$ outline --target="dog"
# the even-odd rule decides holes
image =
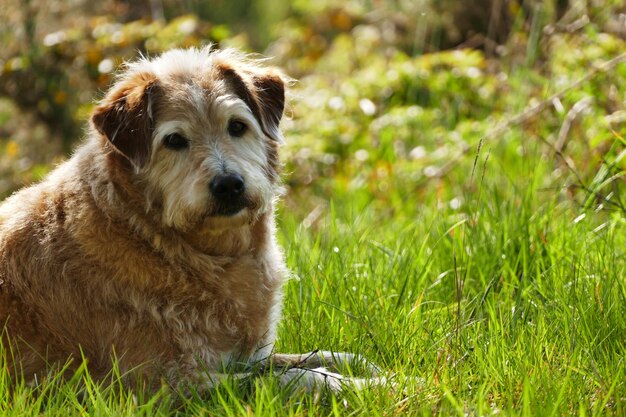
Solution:
[[[165,381],[176,388],[186,384],[209,388],[232,374],[232,364],[244,364],[235,377],[247,376],[255,363],[279,373],[280,381],[310,390],[323,385],[339,391],[347,382],[358,386],[368,381],[344,377],[330,368],[359,358],[353,354],[327,352],[285,355],[272,353],[281,311],[282,287],[289,272],[275,237],[274,208],[282,192],[280,173],[279,147],[284,141],[279,125],[284,112],[287,78],[278,70],[267,67],[235,50],[197,49],[174,49],[152,59],[143,58],[128,64],[92,112],[85,140],[68,160],[52,171],[43,181],[13,194],[0,207],[0,319],[4,326],[2,341],[10,373],[31,381],[53,370],[75,371],[84,357],[91,376],[98,381],[110,375],[113,365],[132,380]]]

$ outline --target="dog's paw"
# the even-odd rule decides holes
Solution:
[[[369,389],[384,386],[394,387],[393,377],[381,377],[381,376],[361,378],[346,375],[332,371],[325,367],[318,367],[316,368],[291,368],[280,371],[278,375],[281,386],[287,387],[292,394],[296,392],[315,393],[317,394],[324,391],[329,391],[336,394],[346,390],[356,390]]]

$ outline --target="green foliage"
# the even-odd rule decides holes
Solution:
[[[54,375],[29,388],[0,371],[0,408],[5,415],[404,415],[624,415],[625,411],[626,259],[624,181],[626,146],[626,63],[613,60],[626,50],[622,32],[614,26],[623,7],[620,1],[582,2],[455,2],[349,1],[338,5],[328,1],[282,3],[272,20],[286,12],[287,18],[265,30],[271,43],[265,53],[296,79],[284,127],[288,144],[283,150],[288,191],[279,213],[280,235],[293,276],[288,283],[277,351],[296,352],[319,349],[358,352],[395,374],[395,384],[332,396],[289,398],[271,377],[259,377],[241,384],[231,380],[210,393],[181,398],[165,390],[154,396],[113,385],[97,385],[84,372],[66,382]],[[64,30],[33,37],[27,47],[8,48],[0,76],[0,193],[44,176],[52,159],[70,146],[91,108],[94,91],[107,88],[113,68],[136,54],[215,41],[223,45],[256,45],[232,29],[243,25],[205,20],[236,16],[232,10],[211,11],[198,4],[184,11],[165,1],[167,20],[132,20],[120,24],[111,16],[94,17]],[[476,19],[472,10],[490,10],[490,21]],[[255,2],[255,10],[271,10],[270,2]]]
[[[229,33],[200,21],[196,17],[188,15],[176,18],[167,23],[160,21],[153,22],[141,20],[121,24],[104,17],[94,18],[85,24],[47,34],[40,44],[33,45],[27,50],[8,59],[0,71],[0,93],[11,96],[18,106],[35,108],[39,116],[53,129],[63,133],[65,140],[70,144],[78,135],[79,123],[83,123],[93,100],[91,95],[77,94],[80,90],[89,91],[106,88],[110,82],[113,70],[125,60],[136,56],[138,51],[148,54],[154,54],[173,47],[197,46],[202,41],[218,40],[211,36],[225,36]]]

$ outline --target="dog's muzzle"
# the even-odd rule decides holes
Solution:
[[[211,193],[215,199],[217,208],[216,215],[230,216],[236,214],[246,206],[246,202],[244,197],[245,187],[244,179],[238,173],[229,173],[222,175],[218,175],[210,182],[209,186]]]

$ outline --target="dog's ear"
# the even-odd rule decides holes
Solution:
[[[283,79],[279,74],[270,71],[260,74],[253,74],[252,80],[260,107],[260,116],[262,125],[265,133],[271,138],[280,143],[285,143],[282,134],[279,128],[279,124],[283,114],[285,103],[285,88]]]
[[[154,74],[146,73],[138,73],[119,82],[104,98],[94,110],[91,119],[93,126],[103,135],[107,138],[111,145],[137,168],[143,167],[149,159],[151,151],[151,140],[154,123],[153,105],[158,89],[157,79]]]
[[[255,69],[250,71],[246,70],[239,72],[226,64],[222,64],[217,67],[220,74],[234,91],[236,95],[242,99],[250,109],[260,125],[264,133],[271,139],[284,144],[283,136],[279,128],[279,124],[283,114],[285,102],[285,84],[282,77],[279,73],[272,70],[265,70]]]

